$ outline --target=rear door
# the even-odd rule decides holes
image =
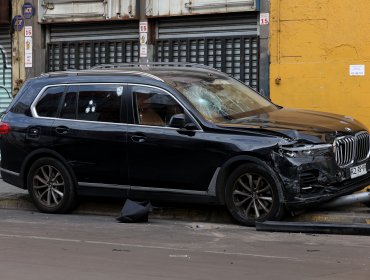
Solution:
[[[127,151],[126,144],[127,138],[126,111],[124,97],[126,90],[126,86],[122,84],[82,84],[68,86],[61,105],[59,117],[53,124],[52,132],[55,137],[54,149],[66,158],[75,172],[79,186],[98,187],[110,187],[128,189],[127,182]]]

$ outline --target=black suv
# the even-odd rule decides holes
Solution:
[[[225,204],[234,218],[244,225],[252,225],[256,222],[281,218],[285,210],[310,206],[359,190],[370,184],[370,137],[364,126],[350,117],[303,110],[285,109],[272,103],[242,83],[214,69],[189,65],[156,66],[152,65],[138,66],[104,66],[85,71],[50,73],[27,81],[1,118],[1,174],[4,181],[28,190],[34,203],[39,210],[50,213],[64,213],[74,206],[78,195],[122,196],[137,199],[166,200],[197,203]]]

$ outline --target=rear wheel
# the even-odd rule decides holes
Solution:
[[[257,221],[262,222],[268,220],[282,219],[283,213],[283,207],[280,202],[276,179],[263,167],[252,163],[248,163],[237,168],[229,177],[226,185],[225,194],[225,198],[227,207],[232,216],[239,222],[244,225],[250,226],[254,226]]]
[[[59,161],[53,158],[41,158],[34,162],[29,171],[27,181],[28,190],[32,200],[37,208],[42,212],[51,213],[64,213],[72,209],[76,200],[75,190],[73,180],[66,167]]]

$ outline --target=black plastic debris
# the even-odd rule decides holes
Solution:
[[[281,232],[300,233],[323,234],[328,234],[351,235],[359,235],[370,236],[370,225],[360,224],[337,224],[333,223],[329,224],[321,223],[297,222],[290,222],[268,221],[263,222],[256,222],[256,231]]]
[[[121,211],[120,216],[116,219],[120,222],[126,223],[143,222],[147,222],[148,220],[149,213],[152,212],[152,205],[150,201],[145,201],[141,202],[135,201],[128,199],[126,199],[125,203]]]

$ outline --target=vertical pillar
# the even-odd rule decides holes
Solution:
[[[25,42],[24,41],[24,21],[23,26],[21,30],[13,30],[12,37],[12,70],[13,68],[12,75],[12,90],[14,95],[16,95],[20,88],[23,84],[25,80],[24,56],[25,49],[24,46]],[[12,18],[17,16],[22,15],[22,5],[24,4],[24,0],[18,1],[12,1]]]
[[[147,0],[139,0],[139,6],[140,22],[141,24],[146,23],[147,28],[145,32],[141,32],[144,30],[140,30],[140,44],[142,45],[139,47],[144,49],[141,49],[140,53],[146,49],[146,56],[140,54],[140,62],[148,62],[153,61],[154,54],[154,50],[153,43],[151,39],[153,30],[152,26],[153,22],[149,21],[146,15]]]
[[[259,71],[259,92],[268,98],[269,94],[269,66],[270,62],[269,55],[269,31],[270,23],[262,25],[259,22],[259,30],[260,48]],[[260,0],[260,14],[270,13],[270,1],[266,0]],[[258,21],[260,22],[260,17],[258,17]]]
[[[32,31],[33,51],[32,49],[33,57],[33,63],[31,68],[25,68],[26,75],[26,79],[31,78],[37,76],[46,71],[46,67],[45,62],[46,64],[45,56],[46,54],[45,33],[44,29],[42,25],[38,23],[38,2],[43,0],[30,0],[25,1],[32,4],[35,10],[35,14],[29,19],[25,19],[25,26],[32,26]]]

